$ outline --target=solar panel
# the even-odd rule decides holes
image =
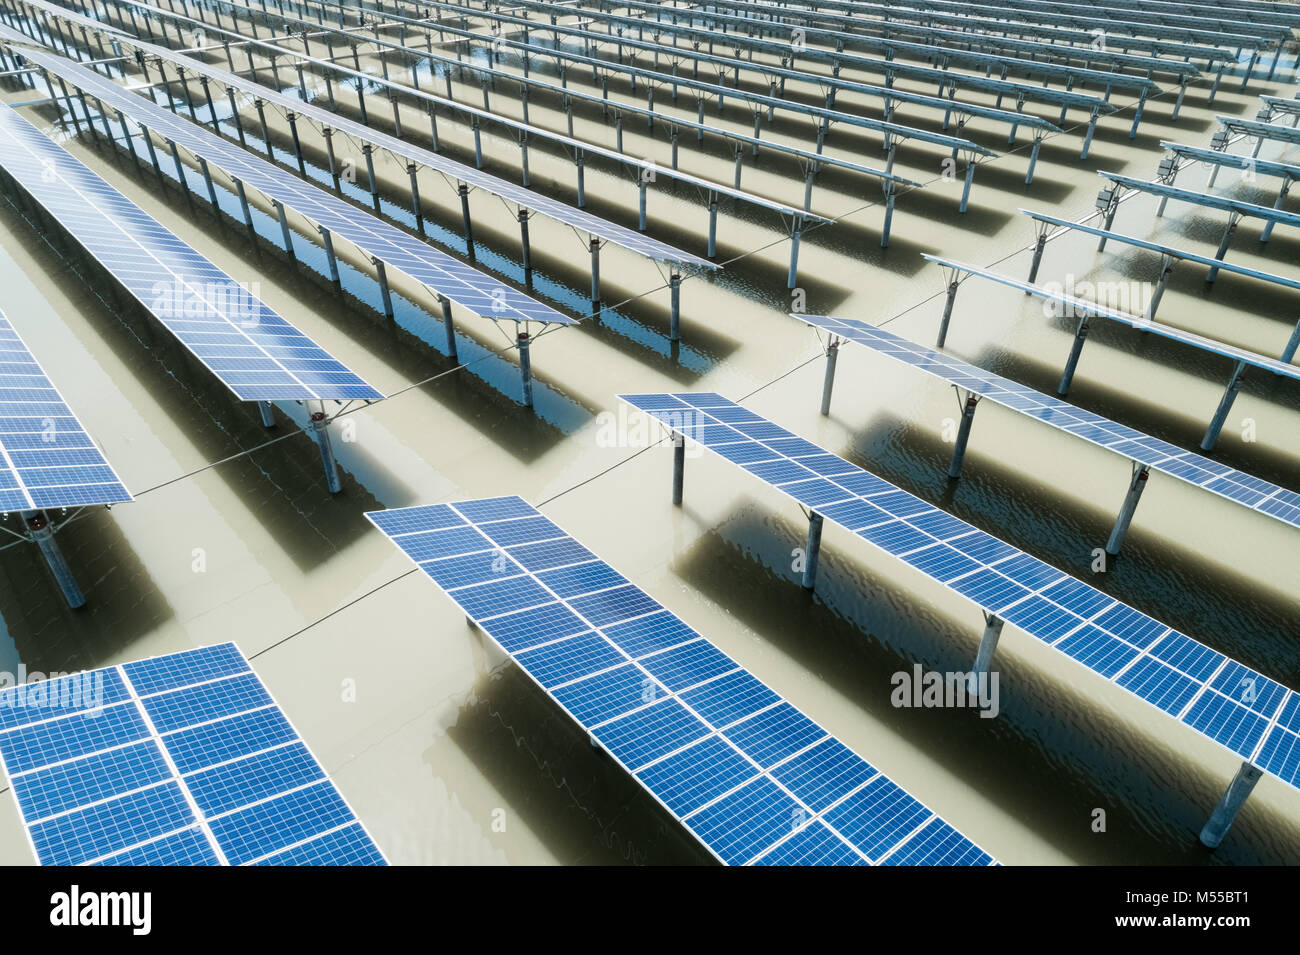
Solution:
[[[0,104],[0,165],[149,311],[242,400],[319,399],[377,399],[383,396],[223,271],[142,210],[10,108]]]
[[[132,501],[132,497],[4,314],[0,311],[0,510],[5,512],[116,503]]]
[[[1234,51],[1202,47],[1181,43],[1137,37],[1125,32],[1107,36],[1107,50],[1097,51],[1092,49],[1096,36],[1089,31],[1065,28],[1055,25],[1046,25],[1022,20],[1014,25],[1013,32],[1007,23],[992,16],[981,17],[983,4],[930,2],[924,7],[927,14],[935,15],[938,10],[949,10],[948,14],[937,14],[944,21],[958,27],[970,26],[979,31],[1001,34],[1012,32],[1022,36],[1027,31],[1035,35],[1039,35],[1057,43],[1083,43],[1086,47],[1078,55],[1092,60],[1099,53],[1108,53],[1111,47],[1140,50],[1161,56],[1195,56],[1211,62],[1236,60]],[[861,13],[863,9],[849,2],[837,2],[833,0],[786,0],[798,6],[848,10]],[[1068,47],[1058,52],[1064,55],[1069,52]]]
[[[984,278],[1044,299],[1059,302],[1069,307],[1073,314],[1094,316],[1107,319],[1249,365],[1267,370],[1300,381],[1300,367],[1274,359],[1189,332],[1058,292],[974,266],[923,252],[925,259],[955,270]]]
[[[541,688],[721,862],[732,865],[850,864],[989,865],[993,859],[518,496],[375,511],[366,516],[452,598]]]
[[[858,58],[856,65],[888,77],[898,76],[939,82],[955,91],[958,87],[1029,100],[1094,110],[1100,115],[1117,111],[1099,96],[1038,86],[1034,84],[954,72],[895,60],[877,61]],[[751,61],[725,58],[664,44],[657,44],[664,55],[686,55],[701,63],[710,63],[730,68],[758,69],[769,75],[821,83],[831,82],[838,88],[851,90],[857,87],[838,78],[796,70],[784,70],[765,64],[758,64]],[[672,35],[686,35],[684,28],[655,21],[655,33],[666,32]],[[604,14],[605,20],[639,25],[640,21]],[[953,113],[966,110],[966,104],[952,100]],[[547,9],[546,4],[532,4],[525,2],[517,5],[527,8]],[[549,30],[549,25],[533,23],[531,28]],[[621,36],[620,41],[630,45],[635,41]],[[1031,122],[1023,124],[1035,128],[1045,128]],[[592,12],[584,7],[584,15]],[[704,31],[691,31],[698,35]]]
[[[1213,149],[1189,146],[1166,141],[1162,141],[1161,146],[1180,157],[1196,161],[1246,170],[1256,174],[1275,176],[1294,181],[1300,178],[1300,166],[1235,154]]]
[[[1096,35],[1083,32],[1024,25],[1014,31],[1021,37],[1037,37],[1029,40],[1002,35],[1007,25],[991,19],[941,14],[931,9],[920,11],[901,6],[882,6],[871,9],[853,8],[856,15],[844,16],[825,12],[826,3],[816,3],[813,11],[792,10],[788,5],[722,1],[709,6],[721,6],[753,15],[743,18],[773,24],[771,18],[780,17],[779,25],[787,28],[795,22],[816,22],[850,28],[819,32],[832,33],[836,38],[857,36],[860,31],[875,31],[891,37],[902,34],[932,42],[941,53],[947,49],[941,44],[948,42],[979,47],[982,51],[997,50],[1008,51],[1020,59],[1033,59],[1039,56],[1079,60],[1089,67],[1097,61],[1116,67],[1131,67],[1183,77],[1195,76],[1201,71],[1191,63],[1091,48]],[[1067,44],[1082,41],[1090,46],[1085,50],[1071,49]],[[864,17],[863,13],[879,13],[887,18],[884,22]],[[936,23],[959,29],[938,28]]]
[[[841,337],[860,344],[1004,406],[1218,495],[1296,527],[1300,527],[1300,493],[1274,485],[1037,391],[936,350],[925,347],[859,320],[797,314],[796,318]]]
[[[469,265],[463,263],[369,213],[182,118],[67,59],[38,50],[23,49],[24,58],[65,79],[108,106],[145,125],[273,199],[438,293],[483,317],[520,322],[534,321],[545,324],[575,324],[575,320]],[[11,32],[0,26],[0,37]]]
[[[1244,119],[1221,116],[1216,116],[1216,120],[1231,132],[1242,133],[1252,137],[1277,141],[1292,145],[1300,145],[1300,129],[1293,127]]]
[[[1300,99],[1287,99],[1283,97],[1265,95],[1261,95],[1260,99],[1264,105],[1263,112],[1270,117],[1275,112],[1296,116],[1300,116]]]
[[[1262,206],[1218,195],[1193,191],[1155,182],[1151,182],[1110,172],[1098,171],[1099,176],[1129,188],[1155,195],[1242,216],[1258,218],[1270,222],[1300,227],[1300,215],[1275,208]],[[1300,143],[1300,131],[1296,131],[1298,136]]]
[[[131,37],[126,41],[132,46],[213,79],[229,87],[242,90],[402,156],[540,212],[622,246],[663,261],[714,267],[712,263],[599,219],[525,189],[425,151],[299,99],[243,79],[176,52]],[[215,27],[210,24],[132,0],[114,0],[122,5],[195,26],[211,34],[224,36],[352,79],[386,88],[431,103],[541,139],[662,178],[673,180],[785,215],[798,215],[808,222],[830,223],[825,217],[675,169],[667,168],[609,149],[403,85],[378,76]],[[99,22],[39,0],[22,0],[32,6],[92,28],[100,28]],[[500,191],[488,181],[504,184],[508,191]]]
[[[1021,213],[1042,222],[1158,253],[1174,258],[1207,266],[1211,268],[1241,275],[1290,288],[1300,290],[1300,280],[1290,278],[1215,259],[1211,257],[1081,223],[1020,208]]]
[[[827,85],[901,103],[905,102],[999,121],[1014,125],[1054,132],[1062,130],[1039,117],[1000,109],[957,102],[941,97],[846,81],[841,78],[823,78]],[[594,43],[620,43],[629,49],[650,51],[667,56],[685,56],[697,62],[732,66],[735,61],[727,58],[641,40],[626,36],[605,36],[557,24],[539,24],[526,18],[509,16],[487,10],[478,10],[477,15],[493,22],[588,40]],[[812,115],[825,115],[831,112],[819,107],[755,93],[743,89],[699,81],[692,76],[679,75],[641,68],[628,60],[619,66],[620,72],[654,81],[673,82],[686,89],[695,89],[757,103],[779,102],[780,107]],[[505,46],[548,56],[563,56],[566,61],[608,69],[610,65],[607,60],[532,43],[506,39]],[[354,8],[382,14],[393,21],[418,26],[444,34],[482,40],[483,33],[458,29],[445,21],[437,24],[400,16],[358,3]],[[899,138],[921,137],[922,141],[953,144],[957,139],[907,127],[899,127]],[[768,76],[803,79],[807,74],[760,63],[745,65]],[[880,128],[879,124],[867,124],[864,117],[838,113],[832,116],[835,121],[860,122],[867,128]],[[452,11],[461,9],[452,4],[426,0],[421,8]],[[961,148],[974,150],[983,155],[997,155],[994,151],[964,140]],[[1081,96],[1079,102],[1102,101],[1098,98]],[[618,103],[619,108],[627,108],[625,103]]]
[[[342,116],[168,49],[128,36],[123,41],[143,52],[162,57],[200,75],[216,80],[229,88],[239,89],[311,118],[318,122],[454,178],[622,247],[662,262],[674,262],[710,269],[719,267],[714,263],[536,192],[350,120]],[[85,26],[118,32],[108,25],[53,5],[31,0],[31,5]]]
[[[671,83],[685,89],[698,90],[711,95],[798,112],[888,134],[901,139],[910,139],[991,156],[998,154],[967,139],[842,112],[729,86],[701,81],[694,76],[671,75],[638,67],[629,61],[619,65],[619,72],[641,77],[652,83]],[[489,11],[477,11],[478,15],[495,23],[577,37],[596,43],[621,43],[629,49],[657,49],[656,45],[630,38],[605,36],[549,24],[544,27],[526,19],[502,15]],[[543,57],[554,58],[596,69],[611,69],[610,61],[558,48],[502,38],[499,45]],[[353,9],[371,12],[397,23],[404,23],[479,42],[488,39],[480,32],[400,16],[359,3]],[[853,89],[873,95],[885,95],[899,102],[915,102],[952,112],[953,104],[941,97],[902,93],[894,90],[835,81],[834,85],[841,89]],[[570,97],[589,100],[622,111],[649,116],[652,112],[622,101],[612,102],[567,88],[529,80],[540,88],[560,92],[565,89]],[[1060,132],[1057,127],[1037,117],[989,109],[988,115],[1031,128]],[[473,69],[483,75],[523,81],[519,75],[476,64]],[[734,61],[691,50],[690,57],[700,63],[713,62],[729,65]],[[800,74],[760,64],[746,65],[767,75]],[[740,141],[753,141],[730,130],[705,125],[708,131]],[[807,152],[764,139],[764,147],[806,156]],[[456,5],[431,0],[424,6],[433,10],[460,11]],[[654,114],[678,127],[697,128],[696,122]],[[417,55],[428,56],[422,48],[390,43],[389,48],[407,49]],[[453,65],[458,61],[449,57],[433,57],[439,61]],[[821,163],[830,158],[822,154],[812,153]],[[663,54],[673,52],[671,47],[661,47]],[[337,35],[343,30],[330,30]]]
[[[1131,34],[1174,40],[1185,43],[1240,47],[1248,49],[1275,46],[1286,32],[1276,31],[1272,39],[1246,34],[1235,34],[1220,30],[1182,28],[1165,24],[1156,25],[1124,19],[1120,16],[1077,16],[1059,8],[1044,9],[1045,5],[1038,6],[1032,14],[1019,10],[1005,9],[1019,4],[998,2],[993,8],[981,3],[955,3],[938,0],[933,5],[941,9],[963,8],[996,11],[998,20],[1007,20],[1013,12],[1019,15],[1013,19],[1021,21],[1031,20],[1035,23],[1066,26],[1087,30],[1102,28],[1109,38],[1113,33],[1117,42],[1122,42]],[[1090,12],[1097,12],[1095,8],[1090,8]]]
[[[224,643],[0,690],[0,763],[8,777],[35,857],[41,865],[385,865],[383,855],[234,643]]]
[[[745,470],[810,509],[1062,653],[1105,680],[1114,683],[1293,787],[1300,788],[1300,695],[1039,560],[929,504],[718,394],[717,393],[621,395],[624,401]]]
[[[965,49],[943,48],[940,52],[946,61],[983,70],[1003,67],[1029,75],[1083,82],[1091,80],[1112,85],[1116,89],[1146,91],[1151,95],[1160,94],[1160,88],[1152,79],[1138,76],[1110,73],[1040,61],[1023,60]],[[856,45],[886,56],[910,56],[925,62],[934,58],[936,51],[932,45],[853,34],[852,39]],[[847,52],[842,49],[826,50],[805,46],[798,51],[800,59],[869,69],[887,66],[903,75],[905,67],[890,60],[882,61]],[[716,23],[734,23],[742,29],[754,25],[751,19],[710,11],[705,18],[710,24],[709,30],[656,21],[653,27],[657,32],[707,40],[718,36]],[[782,56],[789,53],[789,43],[755,39],[738,30],[726,34],[727,42]],[[583,16],[607,22],[638,22],[630,18],[607,14],[583,7]],[[523,0],[518,5],[526,8],[555,9],[555,4]],[[658,8],[650,4],[627,0],[621,7],[654,11]],[[833,41],[835,32],[806,29],[807,38],[828,34]]]

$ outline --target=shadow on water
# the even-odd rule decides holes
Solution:
[[[1300,857],[1300,830],[1293,821],[1248,803],[1229,838],[1213,856],[1195,838],[1226,783],[1189,770],[1175,748],[1138,732],[1089,694],[1115,692],[1098,682],[1071,685],[1014,659],[1014,635],[1000,649],[999,717],[985,720],[974,710],[954,707],[896,708],[891,704],[892,676],[920,664],[926,671],[968,671],[978,642],[980,616],[958,622],[915,605],[907,590],[856,567],[847,549],[854,543],[847,535],[828,536],[822,555],[815,595],[803,590],[790,566],[790,548],[802,544],[805,528],[784,518],[764,514],[762,506],[742,503],[711,532],[673,559],[675,575],[735,614],[746,626],[918,748],[1080,864],[1139,864],[1280,863]],[[1105,810],[1106,832],[1093,832],[1094,811]]]
[[[1257,587],[1244,575],[1207,565],[1203,554],[1177,546],[1164,537],[1144,530],[1140,507],[1120,558],[1105,575],[1092,572],[1094,549],[1104,545],[1126,488],[1118,485],[1100,493],[1096,507],[1083,506],[1051,486],[1028,479],[1022,467],[1000,463],[997,454],[985,454],[976,434],[968,451],[961,482],[949,482],[946,473],[952,450],[938,435],[883,414],[855,437],[844,456],[916,495],[1119,599],[1292,687],[1300,683],[1300,637],[1293,605]]]
[[[42,215],[44,244],[32,246],[31,252],[49,273],[65,268],[80,278],[88,294],[78,305],[96,332],[207,461],[218,461],[267,442],[269,433],[262,425],[254,404],[240,402],[169,333],[55,223]],[[344,493],[336,497],[328,492],[318,457],[309,437],[279,442],[214,469],[300,568],[313,568],[370,531],[361,512],[379,504],[353,481],[344,479]],[[12,205],[6,204],[0,214],[17,235],[31,228],[36,206],[28,206],[23,223]],[[140,361],[142,345],[152,361]],[[233,233],[228,238],[237,244],[239,237]]]
[[[642,350],[653,352],[662,371],[685,382],[693,381],[733,353],[738,346],[734,340],[697,328],[691,329],[688,299],[685,305],[688,342],[670,343],[667,333],[668,321],[648,322],[645,311],[657,312],[652,297],[629,291],[607,275],[602,277],[602,298],[619,306],[604,305],[599,321],[585,321],[580,327],[635,358],[645,359]],[[519,236],[476,219],[473,263],[510,280],[518,287],[581,317],[590,314],[589,273],[580,267],[587,262],[587,247],[574,236],[573,255],[535,239],[531,249],[532,276],[526,275],[521,261],[495,250],[520,244]],[[358,182],[355,177],[341,180],[342,198],[371,215],[376,197],[385,220],[415,236],[419,225],[410,207],[409,185],[405,180],[390,182],[377,170],[375,183]],[[435,201],[437,196],[422,195],[421,210],[425,234],[422,238],[466,259],[469,255],[459,208]],[[300,143],[308,180],[328,191],[333,191],[327,152],[311,144]],[[270,129],[272,150],[280,167],[297,175],[297,162],[291,136],[279,128]],[[227,139],[234,142],[238,136],[228,103],[216,102],[218,118]],[[253,132],[256,128],[245,115],[242,125],[251,150],[265,157],[265,142]],[[335,142],[336,161],[343,163],[348,157],[344,137]],[[360,121],[360,113],[336,102],[336,112]],[[416,144],[420,138],[404,123],[402,138]],[[155,91],[155,102],[166,106],[165,95]],[[427,299],[428,291],[421,290],[416,298]],[[547,191],[535,178],[533,188]],[[441,153],[450,155],[444,142]]]
[[[1072,380],[1068,402],[1281,486],[1299,489],[1296,452],[1283,441],[1265,440],[1245,441],[1236,429],[1226,426],[1213,452],[1198,449],[1217,404],[1212,398],[1202,406],[1169,407],[1170,398],[1158,393],[1135,394],[1110,384],[1092,381],[1082,372]],[[1226,385],[1231,360],[1197,351],[1193,348],[1123,328],[1109,329],[1109,334],[1097,335],[1104,328],[1095,326],[1088,339],[1101,338],[1086,347],[1114,347],[1172,367],[1212,383]],[[1055,395],[1062,369],[1050,359],[1040,361],[1017,353],[985,350],[974,363],[1050,395]],[[1300,408],[1300,387],[1297,382],[1257,369],[1248,369],[1233,414],[1244,407],[1243,397],[1259,399],[1287,408]],[[1139,341],[1104,341],[1108,336],[1118,340],[1127,335]],[[1060,361],[1063,366],[1068,346],[1063,346]]]
[[[474,764],[521,819],[510,824],[523,826],[544,842],[559,864],[612,865],[631,863],[649,865],[708,864],[713,858],[607,754],[592,747],[586,734],[514,664],[507,664],[480,678],[470,700],[460,709],[455,723],[446,735]]]
[[[174,618],[174,611],[106,508],[87,509],[56,538],[87,599],[84,608],[70,609],[34,543],[19,544],[0,550],[0,618],[16,659],[37,672],[73,671],[98,667],[111,658],[128,655],[134,641]],[[3,526],[19,532],[22,522],[16,515],[9,515]],[[6,659],[4,669],[13,670]]]

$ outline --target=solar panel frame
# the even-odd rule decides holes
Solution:
[[[1081,31],[1060,31],[1052,35],[1044,28],[1032,25],[1018,32],[1018,38],[978,30],[982,18],[944,14],[930,9],[916,10],[901,6],[883,7],[888,19],[882,22],[862,19],[861,13],[876,11],[856,9],[856,17],[827,13],[828,4],[818,3],[810,9],[795,9],[763,3],[745,4],[724,0],[724,7],[751,10],[757,14],[781,15],[788,24],[790,18],[796,16],[805,21],[829,22],[871,29],[905,32],[922,39],[980,44],[986,52],[989,48],[1016,51],[1018,57],[1044,55],[1082,60],[1089,64],[1097,60],[1110,62],[1114,65],[1150,70],[1154,73],[1168,73],[1181,78],[1196,76],[1201,70],[1189,62],[1164,60],[1157,56],[1117,53],[1111,50],[1080,49],[1053,42],[1045,42],[1043,38],[1050,35],[1056,40],[1085,39],[1091,45],[1095,36]],[[850,30],[837,29],[825,31],[844,36],[857,36]],[[918,21],[923,17],[927,23],[913,23],[898,14],[912,14]],[[1136,38],[1125,36],[1122,41],[1131,42]],[[936,44],[936,48],[943,51],[949,48]],[[944,23],[945,27],[934,27],[935,22]],[[1026,35],[1040,37],[1036,39],[1023,39]],[[964,31],[946,27],[964,27]],[[986,20],[984,25],[991,25],[994,21]]]
[[[4,313],[0,311],[0,387],[4,400],[0,404],[0,511],[21,511],[131,502],[132,496]]]
[[[189,23],[212,34],[223,35],[332,72],[380,86],[475,117],[566,146],[590,156],[596,156],[764,208],[783,215],[796,215],[808,222],[831,223],[829,218],[690,174],[648,162],[590,143],[403,85],[387,79],[223,29],[137,0],[114,1],[155,15]],[[499,179],[510,192],[500,192],[485,185],[489,175],[416,148],[400,140],[299,99],[242,79],[180,53],[128,36],[123,42],[229,86],[239,89],[370,143],[474,185],[557,219],[565,208],[573,218],[573,208]],[[676,249],[661,257],[637,246],[664,245],[641,234],[592,217],[567,224],[662,261],[714,268],[718,265]],[[23,0],[32,6],[97,30],[104,24],[40,0]],[[526,202],[511,195],[521,190],[529,192]],[[449,162],[460,168],[456,171],[446,168]]]
[[[793,317],[832,334],[861,345],[998,404],[1113,452],[1300,529],[1300,493],[1272,484],[1103,417],[958,359],[944,352],[917,344],[860,320],[793,313]]]
[[[288,208],[432,290],[487,319],[562,325],[577,324],[572,318],[414,237],[365,210],[360,210],[327,191],[285,171],[254,154],[67,59],[38,50],[23,49],[24,56],[104,103],[169,139]],[[0,38],[12,32],[0,25]]]
[[[378,399],[384,396],[238,283],[5,104],[0,108],[0,165],[48,212],[199,360],[241,400]],[[185,313],[182,296],[203,306],[204,321]],[[241,300],[238,317],[221,301],[229,294]],[[219,356],[222,347],[239,348],[244,357]],[[212,325],[211,334],[193,332],[191,325]],[[205,340],[218,336],[229,340],[227,345]],[[312,350],[303,358],[301,349]]]
[[[1300,366],[1293,365],[1170,326],[1038,286],[978,267],[943,257],[922,253],[924,258],[939,265],[1001,284],[1041,298],[1059,302],[1070,307],[1078,315],[1088,315],[1103,318],[1182,343],[1252,366],[1261,368],[1300,381]]]
[[[1262,206],[1223,196],[1190,190],[1105,171],[1098,171],[1098,175],[1119,185],[1158,196],[1185,202],[1195,205],[1248,217],[1252,217],[1279,224],[1300,227],[1300,214],[1292,213],[1273,207]],[[1296,130],[1298,143],[1300,141],[1300,130]]]
[[[0,766],[9,780],[32,852],[39,864],[275,864],[275,858],[302,847],[317,864],[387,864],[377,845],[236,645],[227,643],[173,653],[0,690],[0,714],[20,709],[21,718],[0,728]],[[348,829],[349,837],[338,853],[329,851],[328,837]],[[197,732],[210,739],[206,753],[183,744]],[[232,698],[223,695],[235,683],[246,688]],[[310,812],[313,806],[329,810],[330,816]],[[276,726],[278,735],[267,735],[267,726]]]
[[[1248,136],[1276,141],[1291,145],[1300,145],[1300,129],[1278,124],[1261,122],[1243,118],[1220,116],[1214,117],[1227,131],[1241,133]]]
[[[121,41],[150,54],[160,56],[225,85],[263,98],[284,108],[310,117],[318,122],[375,145],[422,165],[535,211],[657,261],[674,262],[708,270],[719,269],[719,265],[536,192],[350,120],[343,116],[208,65],[204,62],[124,33],[108,24],[38,0],[30,0],[30,5],[87,27],[109,31],[121,37]]]
[[[847,471],[817,480],[773,482],[755,471],[754,456],[742,467],[781,493],[920,571],[925,576],[1064,654],[1103,679],[1117,685],[1294,788],[1300,788],[1300,761],[1288,757],[1300,744],[1300,695],[1185,635],[845,460]],[[685,436],[727,460],[743,446],[758,446],[758,461],[798,464],[801,458],[833,454],[796,436],[739,404],[714,393],[619,395],[620,399],[674,431],[696,427]],[[763,438],[737,432],[737,439],[713,440],[718,431],[700,433],[699,424],[723,423],[725,417],[742,419]],[[938,554],[965,558],[954,572],[938,575],[929,569]],[[1191,691],[1170,701],[1168,681],[1184,680]],[[1239,701],[1224,694],[1229,689],[1244,690]],[[1297,713],[1294,725],[1287,725],[1281,717]],[[932,519],[941,522],[933,532],[923,523]],[[785,442],[795,453],[779,450],[776,442]],[[1242,722],[1250,722],[1249,732],[1237,732]],[[808,486],[828,492],[813,496]]]
[[[1048,132],[1061,132],[1059,127],[1037,116],[959,102],[944,98],[827,77],[828,84],[844,90],[864,93],[868,95],[981,117]],[[726,87],[696,80],[688,76],[673,77],[626,62],[621,67],[622,72],[654,81],[675,81],[682,87],[763,104],[778,104],[783,108],[875,129],[881,129],[879,124],[863,122],[865,118],[751,92],[741,88]],[[589,37],[593,43],[621,43],[629,49],[653,50],[667,56],[688,56],[699,63],[730,64],[728,59],[624,36],[614,37],[589,34],[557,24],[545,24],[481,9],[478,14],[496,23],[509,24],[566,36]],[[957,145],[980,155],[995,156],[996,152],[969,141],[887,122],[898,129],[890,134],[906,139],[914,137],[938,145]],[[768,75],[799,79],[806,78],[806,74],[761,63],[748,63],[749,67]],[[570,62],[609,68],[609,61],[561,50],[561,54]],[[506,39],[506,47],[538,51],[539,55],[556,55],[552,48]],[[443,23],[435,28],[452,36],[482,37],[478,34]],[[450,11],[458,9],[454,5],[434,0],[425,7]],[[417,19],[389,15],[389,19],[397,23],[422,24]],[[360,6],[354,9],[376,10],[371,6]],[[624,102],[619,102],[617,108],[631,108]],[[1101,99],[1082,96],[1080,104],[1092,99]]]
[[[1293,181],[1300,180],[1300,167],[1293,164],[1240,155],[1210,148],[1194,147],[1162,140],[1161,147],[1181,158],[1250,171],[1257,174],[1274,176]]]
[[[1107,73],[1040,61],[1026,60],[967,50],[944,48],[942,52],[947,60],[975,69],[1005,66],[1009,69],[1049,78],[1084,80],[1088,78],[1104,84],[1109,79],[1116,89],[1147,91],[1149,95],[1158,95],[1162,90],[1152,79],[1127,74]],[[889,59],[881,60],[841,50],[823,50],[807,46],[799,51],[801,57],[819,62],[869,69],[887,66],[901,74],[916,69]],[[913,55],[924,62],[932,56],[935,49],[924,44],[892,39],[888,40],[854,34],[855,40],[883,55]],[[658,32],[689,36],[706,37],[717,34],[704,28],[686,27],[659,21],[654,24]],[[788,44],[745,37],[744,42],[752,49],[780,54],[788,49]],[[584,8],[583,14],[594,19],[602,18],[611,22],[629,22],[628,18]],[[747,26],[753,23],[747,18],[709,12],[707,19],[733,21]],[[549,8],[549,3],[519,0],[518,6]],[[650,6],[633,0],[619,5],[631,8]],[[730,43],[739,42],[740,33],[726,34]],[[806,30],[807,34],[830,33],[835,31]],[[951,76],[953,82],[966,77]],[[809,74],[809,79],[816,79],[816,74]]]
[[[366,517],[436,583],[516,664],[721,863],[757,864],[811,827],[824,825],[824,812],[843,801],[835,798],[816,811],[774,775],[800,753],[835,739],[754,677],[521,498],[510,496],[368,512]],[[802,861],[877,863],[904,846],[918,862],[930,857],[909,840],[940,817],[922,806],[923,817],[870,855],[837,834],[818,854],[806,849]],[[448,530],[460,533],[449,547],[457,560],[492,559],[501,569],[489,583],[448,581],[428,570],[434,552],[446,560]],[[563,595],[555,572],[593,564],[604,572],[587,576],[590,593]],[[844,747],[845,759],[862,778],[843,797],[886,776]],[[970,864],[992,864],[992,857],[961,836]],[[795,734],[774,750],[780,727]],[[753,724],[775,720],[777,726],[766,732]]]
[[[1295,279],[1215,259],[1211,257],[1112,231],[1022,208],[1017,211],[1035,220],[1066,229],[1076,231],[1165,255],[1173,258],[1203,265],[1223,271],[1257,279],[1300,291],[1300,279]]]

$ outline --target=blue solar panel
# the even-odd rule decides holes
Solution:
[[[798,314],[794,317],[843,338],[860,344],[993,401],[1126,456],[1146,466],[1168,474],[1294,526],[1300,528],[1300,493],[1274,485],[1170,444],[970,364],[938,350],[922,346],[859,320]],[[923,527],[930,535],[939,536],[932,527]],[[946,520],[961,525],[954,517]]]
[[[151,217],[11,109],[0,104],[0,165],[149,311],[242,400],[382,398],[380,394],[216,266]]]
[[[1300,718],[1288,726],[1282,715],[1300,713],[1297,694],[1165,625],[899,489],[856,466],[827,480],[841,490],[835,503],[815,508],[817,512],[926,574],[1147,702],[1285,781],[1297,786],[1296,741]],[[621,395],[622,399],[675,431],[749,411],[717,394]],[[754,416],[764,438],[743,437],[717,444],[699,442],[730,461],[735,448],[747,446],[749,460],[794,464],[829,452],[810,444],[811,452],[791,455],[780,449],[790,432]],[[767,482],[798,501],[798,482]],[[997,377],[973,368],[986,381]],[[827,821],[842,832],[832,813]]]
[[[369,519],[437,582],[486,633],[717,858],[727,864],[863,864],[880,862],[899,846],[911,847],[910,864],[927,864],[939,857],[972,865],[990,865],[992,857],[949,827],[961,844],[935,842],[936,852],[912,846],[913,836],[940,819],[909,797],[918,812],[899,819],[887,837],[858,843],[825,820],[826,813],[865,787],[886,778],[638,588],[593,555],[519,497],[508,497],[371,512]],[[457,560],[470,568],[474,580],[487,559],[496,569],[489,601],[481,599],[483,584],[466,584],[447,569]],[[431,561],[425,537],[450,527],[462,533]],[[834,760],[810,756],[833,750]]]
[[[409,234],[196,125],[122,88],[112,81],[62,57],[24,48],[23,57],[62,77],[95,98],[166,137],[294,211],[436,292],[483,317],[556,324],[572,324],[575,320]]]
[[[0,757],[39,863],[46,865],[386,864],[380,852],[234,644],[223,644],[0,690],[0,712],[21,714],[21,722],[6,722],[0,733]]]
[[[17,511],[125,502],[133,499],[4,314],[0,313],[0,458],[0,511]]]

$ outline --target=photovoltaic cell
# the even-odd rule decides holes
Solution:
[[[939,857],[972,865],[991,865],[991,856],[950,828],[956,840],[931,841],[936,850],[912,847],[913,838],[939,817],[907,796],[916,811],[896,818],[874,817],[872,839],[858,843],[826,820],[827,813],[872,783],[886,778],[650,597],[588,551],[518,496],[371,512],[367,517],[428,574],[515,662],[718,859],[727,864],[865,864],[883,861],[896,846],[911,846],[910,864],[926,864]],[[480,599],[479,584],[463,584],[447,569],[457,561],[477,571],[486,563],[496,569],[491,602]],[[431,560],[425,536],[450,531],[458,534]],[[819,747],[833,747],[834,759],[807,759]]]
[[[4,314],[0,313],[0,448],[0,511],[18,511],[126,502],[133,499]]]
[[[259,191],[427,287],[483,317],[554,324],[572,324],[575,320],[407,233],[197,125],[129,91],[114,82],[60,56],[23,47],[22,56],[65,79],[110,108],[124,114],[222,169],[226,174]]]
[[[917,344],[859,320],[797,314],[797,318],[834,335],[862,345],[1002,405],[1125,456],[1151,468],[1170,475],[1296,527],[1300,527],[1300,493],[1274,485],[1095,414],[968,363],[943,352]],[[926,532],[937,535],[933,528],[925,527]],[[962,524],[954,518],[947,517],[948,522]]]
[[[151,217],[9,107],[0,104],[0,165],[149,311],[242,400],[382,398],[380,394],[198,252]]]
[[[1152,705],[1293,786],[1300,786],[1300,695],[1200,643],[905,492],[868,471],[853,466],[825,480],[841,490],[837,499],[815,511],[924,573]],[[747,448],[746,460],[793,464],[830,453],[814,445],[792,455],[780,449],[796,436],[718,394],[681,394],[620,395],[625,401],[674,431],[751,414],[762,437],[699,443],[731,461],[736,448]],[[842,803],[826,814],[826,821],[839,832],[860,831],[854,807]],[[797,500],[799,481],[767,483]],[[965,561],[936,556],[938,533],[947,547]],[[864,803],[856,808],[888,816],[898,809]],[[869,852],[880,847],[865,836],[854,843]],[[987,382],[997,377],[973,368]],[[864,502],[876,510],[855,509]]]
[[[0,712],[22,713],[22,722],[6,722],[0,733],[0,756],[38,861],[45,865],[385,864],[383,856],[232,642],[0,690]]]

